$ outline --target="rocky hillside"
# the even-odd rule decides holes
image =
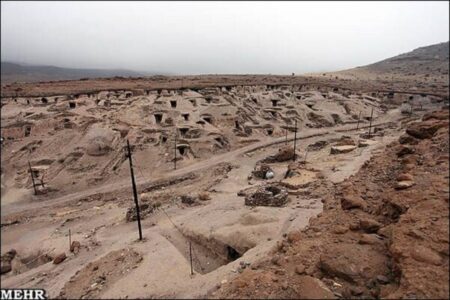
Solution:
[[[356,69],[364,69],[372,72],[410,75],[421,74],[435,74],[448,75],[449,69],[449,42],[442,43],[418,48],[410,52],[406,53],[375,63]]]
[[[84,69],[64,68],[52,66],[44,66],[24,65],[7,62],[1,62],[1,79],[2,83],[21,82],[57,81],[60,80],[77,80],[85,78],[101,78],[118,76],[129,77],[129,76],[136,77],[149,75],[127,70],[101,69]]]
[[[209,296],[221,298],[269,298],[332,299],[337,298],[376,299],[380,298],[399,299],[447,298],[449,294],[449,175],[448,110],[426,114],[421,122],[403,124],[407,132],[379,155],[368,161],[356,175],[326,191],[320,191],[325,210],[316,218],[311,220],[309,228],[291,232],[281,240],[269,256],[245,270],[233,281],[223,284]]]

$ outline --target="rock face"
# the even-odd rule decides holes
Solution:
[[[147,204],[141,204],[139,208],[140,208],[140,218],[143,219],[148,215],[153,212],[153,208],[151,205]],[[136,207],[133,205],[132,207],[128,208],[126,215],[126,220],[127,222],[136,221],[137,219]]]
[[[280,207],[286,204],[288,200],[288,195],[287,190],[283,188],[275,185],[271,185],[267,186],[264,186],[260,188],[255,192],[246,196],[245,199],[245,205],[250,206],[269,206]]]
[[[15,249],[11,249],[3,255],[1,257],[1,267],[0,274],[2,274],[10,272],[12,269],[11,261],[13,260],[16,255],[16,251]]]
[[[338,154],[347,153],[352,151],[357,148],[356,146],[352,145],[344,145],[340,146],[332,146],[330,152],[330,154]]]
[[[415,138],[420,139],[427,139],[433,137],[437,130],[443,127],[448,126],[448,121],[434,120],[427,120],[429,121],[418,123],[412,124],[406,131],[406,133]]]

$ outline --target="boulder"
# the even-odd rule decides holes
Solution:
[[[397,182],[396,186],[394,187],[398,190],[401,190],[406,189],[412,187],[415,183],[414,181],[406,180],[402,181]]]
[[[366,204],[364,200],[360,197],[356,195],[349,193],[350,194],[345,194],[341,200],[341,205],[342,209],[347,210],[353,209],[357,208],[364,209],[366,208]]]
[[[64,261],[67,257],[65,253],[65,252],[62,253],[56,256],[55,257],[53,260],[53,264],[59,264]]]
[[[376,236],[378,235],[372,234],[361,234],[359,239],[358,242],[360,244],[367,244],[369,245],[378,244],[382,241]]]
[[[365,219],[361,219],[360,222],[360,228],[366,232],[369,233],[373,233],[378,231],[383,225],[377,221],[372,219],[367,218]]]
[[[412,147],[404,145],[400,145],[397,149],[396,153],[398,157],[401,157],[408,154],[412,154],[415,153],[415,149]]]
[[[407,134],[403,134],[403,135],[399,137],[399,143],[401,144],[405,144],[416,145],[418,142],[418,140],[414,138],[414,137]]]
[[[299,279],[299,283],[298,285],[299,289],[298,294],[299,292],[298,298],[303,299],[336,299],[336,297],[330,289],[320,280],[312,276],[302,275]]]
[[[399,174],[397,178],[397,181],[413,181],[413,176],[411,174],[407,173],[401,173],[403,174]]]
[[[442,259],[440,255],[438,253],[431,249],[423,246],[416,246],[412,249],[411,253],[411,257],[415,259],[417,261],[423,262],[434,265],[441,265],[442,263]]]
[[[211,197],[208,192],[201,192],[197,194],[199,195],[198,196],[199,200],[204,201],[210,200],[211,198]]]

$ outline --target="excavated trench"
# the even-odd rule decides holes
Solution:
[[[182,233],[176,229],[173,229],[162,234],[185,258],[190,263],[190,245],[191,243],[192,262],[194,271],[201,274],[206,274],[211,272],[240,258],[249,249],[241,250],[237,250],[235,246],[227,244],[211,236],[207,237],[200,235]]]

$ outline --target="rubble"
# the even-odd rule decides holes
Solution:
[[[288,195],[287,191],[283,188],[279,186],[275,185],[268,185],[260,187],[256,192],[250,194],[245,197],[245,205],[250,206],[272,206],[279,207],[283,206],[287,203],[288,199]]]

